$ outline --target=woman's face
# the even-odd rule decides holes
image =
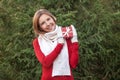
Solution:
[[[52,17],[46,14],[45,14],[41,15],[41,17],[39,19],[39,23],[40,27],[43,31],[48,32],[54,31],[56,24]]]

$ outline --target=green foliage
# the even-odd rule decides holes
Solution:
[[[66,26],[71,24],[75,25],[76,28],[78,33],[78,37],[80,45],[79,54],[80,52],[80,58],[78,66],[73,72],[74,76],[75,76],[75,80],[119,80],[120,78],[120,67],[119,69],[120,63],[120,36],[119,38],[120,32],[120,1],[118,0],[74,0],[61,0],[63,1],[57,0],[5,0],[1,0],[0,3],[0,70],[0,80],[38,80],[40,79],[41,71],[41,67],[34,54],[33,48],[32,45],[32,40],[34,39],[34,35],[32,27],[32,19],[35,12],[37,10],[41,8],[45,8],[51,11],[57,18],[57,24],[62,26]]]

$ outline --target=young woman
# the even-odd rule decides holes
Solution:
[[[73,25],[71,25],[73,32],[73,36],[70,38],[64,38],[63,33],[62,35],[61,27],[56,24],[56,20],[55,16],[52,15],[48,10],[44,9],[39,9],[41,10],[36,11],[33,18],[33,27],[34,31],[37,36],[33,41],[33,45],[35,54],[39,62],[41,63],[42,67],[42,73],[41,80],[74,80],[71,69],[72,70],[74,67],[75,69],[78,62],[78,49],[79,47],[77,38],[77,34],[75,29]]]

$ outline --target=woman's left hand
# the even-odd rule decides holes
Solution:
[[[78,42],[76,29],[75,28],[73,25],[71,25],[73,33],[73,37],[71,38],[72,44],[74,42]]]

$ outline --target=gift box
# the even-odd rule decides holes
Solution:
[[[62,34],[64,38],[72,38],[73,36],[73,34],[72,27],[70,26],[66,27],[63,27],[61,28]]]

